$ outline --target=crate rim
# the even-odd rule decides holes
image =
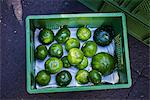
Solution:
[[[99,17],[97,16],[102,17],[115,17],[113,16],[117,17],[121,17],[126,15],[123,13],[79,13],[77,14],[58,14],[44,15],[30,15],[26,17],[26,21],[30,19],[40,19],[55,18],[64,18],[79,17],[86,17],[88,14],[88,17]]]

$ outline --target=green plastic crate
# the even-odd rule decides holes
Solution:
[[[77,91],[94,90],[109,89],[122,88],[129,88],[131,85],[130,63],[129,61],[128,42],[127,37],[126,22],[126,18],[124,14],[122,13],[91,13],[93,14],[88,13],[86,14],[69,14],[49,15],[42,15],[28,16],[26,19],[26,65],[27,85],[27,91],[30,93],[42,93],[61,92]],[[45,27],[47,28],[56,29],[63,25],[68,25],[68,27],[79,27],[84,25],[88,25],[90,27],[98,27],[103,24],[110,24],[113,26],[116,33],[115,38],[116,52],[118,59],[118,65],[117,63],[118,71],[120,76],[120,80],[119,83],[115,84],[106,84],[94,86],[83,86],[75,87],[49,88],[37,89],[35,88],[34,71],[35,64],[34,55],[34,32],[36,28],[41,28]],[[123,71],[123,75],[122,73]]]
[[[147,45],[150,45],[150,17],[149,19],[150,13],[150,1],[148,0],[78,0],[82,3],[91,9],[96,12],[122,12],[126,14],[127,16],[127,25],[128,33],[132,35],[134,37],[142,42]]]

